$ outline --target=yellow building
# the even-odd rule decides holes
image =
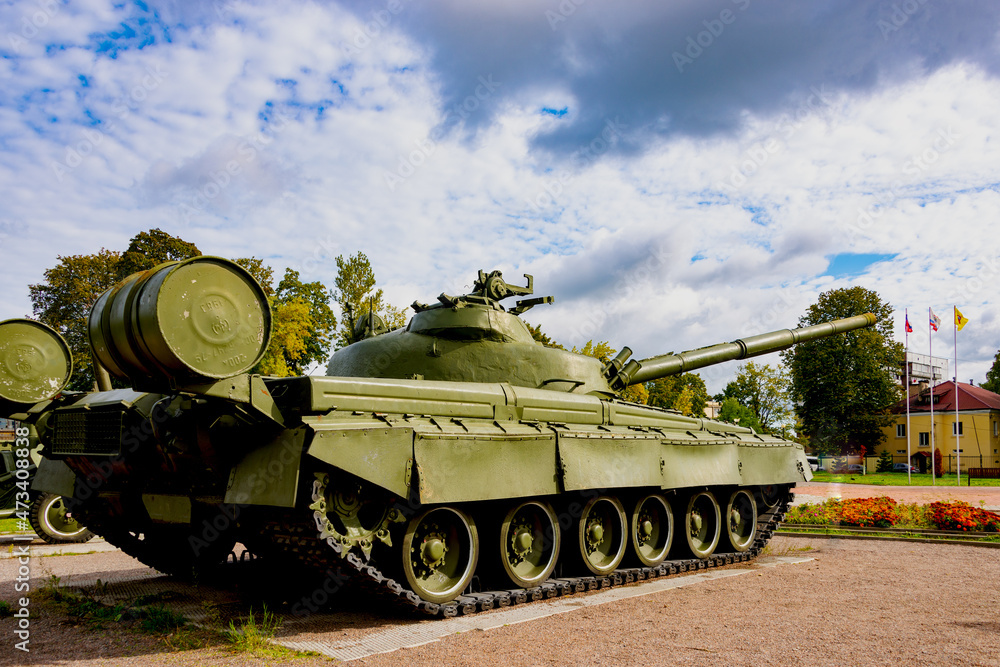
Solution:
[[[895,463],[907,463],[907,441],[909,441],[910,462],[922,472],[929,472],[931,468],[931,457],[934,449],[940,450],[942,457],[942,468],[945,473],[954,473],[959,462],[963,472],[971,467],[1000,467],[1000,395],[970,384],[958,383],[958,424],[956,437],[955,383],[945,382],[933,387],[933,449],[931,445],[931,390],[926,387],[910,395],[910,428],[907,434],[906,399],[892,408],[895,419],[893,424],[885,430],[887,438],[874,454],[889,451]]]

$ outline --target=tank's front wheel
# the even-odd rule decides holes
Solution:
[[[720,539],[721,517],[720,507],[713,494],[707,491],[692,494],[688,500],[681,524],[686,544],[688,550],[695,558],[706,559],[713,553]]]
[[[607,575],[614,571],[623,558],[627,544],[626,536],[628,531],[625,513],[620,501],[611,496],[599,496],[589,501],[584,508],[578,526],[579,549],[585,566],[595,575]]]
[[[727,504],[725,518],[726,529],[723,535],[726,540],[727,545],[737,552],[746,552],[751,546],[756,536],[757,520],[757,514],[756,505],[752,496],[746,489],[738,489],[731,495]]]
[[[63,498],[58,495],[45,493],[35,498],[30,508],[29,516],[31,525],[35,531],[44,541],[52,544],[70,542],[85,542],[93,537],[93,533],[84,526],[76,521],[66,507]]]
[[[436,507],[427,510],[410,521],[405,532],[402,548],[403,569],[405,576],[413,591],[423,599],[435,603],[443,603],[453,600],[463,592],[473,577],[479,557],[479,542],[475,522],[461,510],[451,507]]]
[[[557,562],[560,549],[560,533],[556,514],[549,503],[540,501],[528,501],[516,505],[507,514],[500,528],[500,550],[503,567],[509,578],[515,585],[524,588],[538,586],[549,578]]]

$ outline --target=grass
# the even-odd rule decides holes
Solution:
[[[12,516],[8,518],[0,519],[0,534],[5,534],[23,532],[18,529],[18,520]]]
[[[163,603],[176,599],[176,594],[170,592],[142,595],[130,601],[107,605],[97,599],[107,592],[107,586],[100,581],[88,591],[70,590],[62,586],[59,577],[52,574],[35,596],[43,605],[54,607],[67,615],[71,622],[98,630],[104,630],[111,626],[157,636],[169,649],[179,651],[206,648],[223,644],[233,653],[244,653],[255,657],[279,659],[284,662],[292,659],[318,655],[313,652],[300,652],[270,643],[280,626],[279,618],[265,607],[259,615],[252,610],[247,616],[230,622],[226,630],[198,628],[190,625],[184,616],[167,608]],[[222,624],[219,614],[206,602],[211,624]]]
[[[819,470],[813,473],[813,482],[820,482],[850,484],[864,484],[890,486],[906,486],[908,482],[906,473],[900,472],[862,474],[858,473],[842,474],[833,474],[824,470]],[[956,475],[952,474],[933,479],[930,473],[925,474],[911,474],[911,480],[909,484],[915,486],[958,486]],[[971,481],[973,487],[1000,487],[1000,479],[975,479]],[[969,481],[963,473],[961,486],[967,486]]]
[[[247,616],[230,621],[228,630],[223,632],[233,652],[250,654],[255,657],[276,658],[284,659],[316,654],[298,652],[272,643],[276,633],[280,626],[280,620],[264,605],[259,620],[252,608]]]

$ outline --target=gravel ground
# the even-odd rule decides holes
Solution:
[[[753,567],[749,575],[709,581],[492,630],[462,633],[431,644],[354,661],[359,665],[471,665],[499,661],[531,665],[620,665],[643,664],[702,665],[897,665],[903,663],[942,665],[1000,665],[1000,586],[1000,559],[997,550],[958,545],[776,537],[772,542],[773,552],[813,557],[813,562],[770,568]],[[230,653],[220,641],[207,636],[209,648],[180,651],[175,640],[109,625],[104,631],[74,624],[50,608],[34,603],[30,654],[14,650],[13,619],[0,619],[0,664],[63,665],[226,665],[285,664],[281,658],[265,659]],[[98,554],[33,559],[33,577],[55,573],[67,582],[75,577],[150,577],[149,570],[118,551]],[[329,614],[322,619],[329,637],[356,637],[395,626],[430,622],[392,614],[344,612]],[[0,560],[0,598],[13,602],[17,560]],[[296,666],[330,665],[326,658],[295,658]],[[280,634],[291,639],[308,629],[289,622]],[[870,487],[896,497],[900,487]],[[801,488],[799,494],[821,496],[823,491]],[[859,489],[859,496],[880,495]],[[343,601],[352,610],[355,601]]]

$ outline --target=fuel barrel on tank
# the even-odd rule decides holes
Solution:
[[[51,398],[60,392],[69,381],[72,373],[72,355],[65,341],[55,330],[41,323],[25,319],[13,319],[0,322],[0,414],[6,415],[22,412],[38,402]]]
[[[95,355],[113,376],[132,381],[132,385],[174,380],[173,384],[210,381],[238,375],[254,367],[266,352],[271,332],[271,315],[266,296],[257,281],[242,267],[224,258],[201,256],[178,262],[169,262],[128,277],[97,300],[88,320],[88,334]]]

